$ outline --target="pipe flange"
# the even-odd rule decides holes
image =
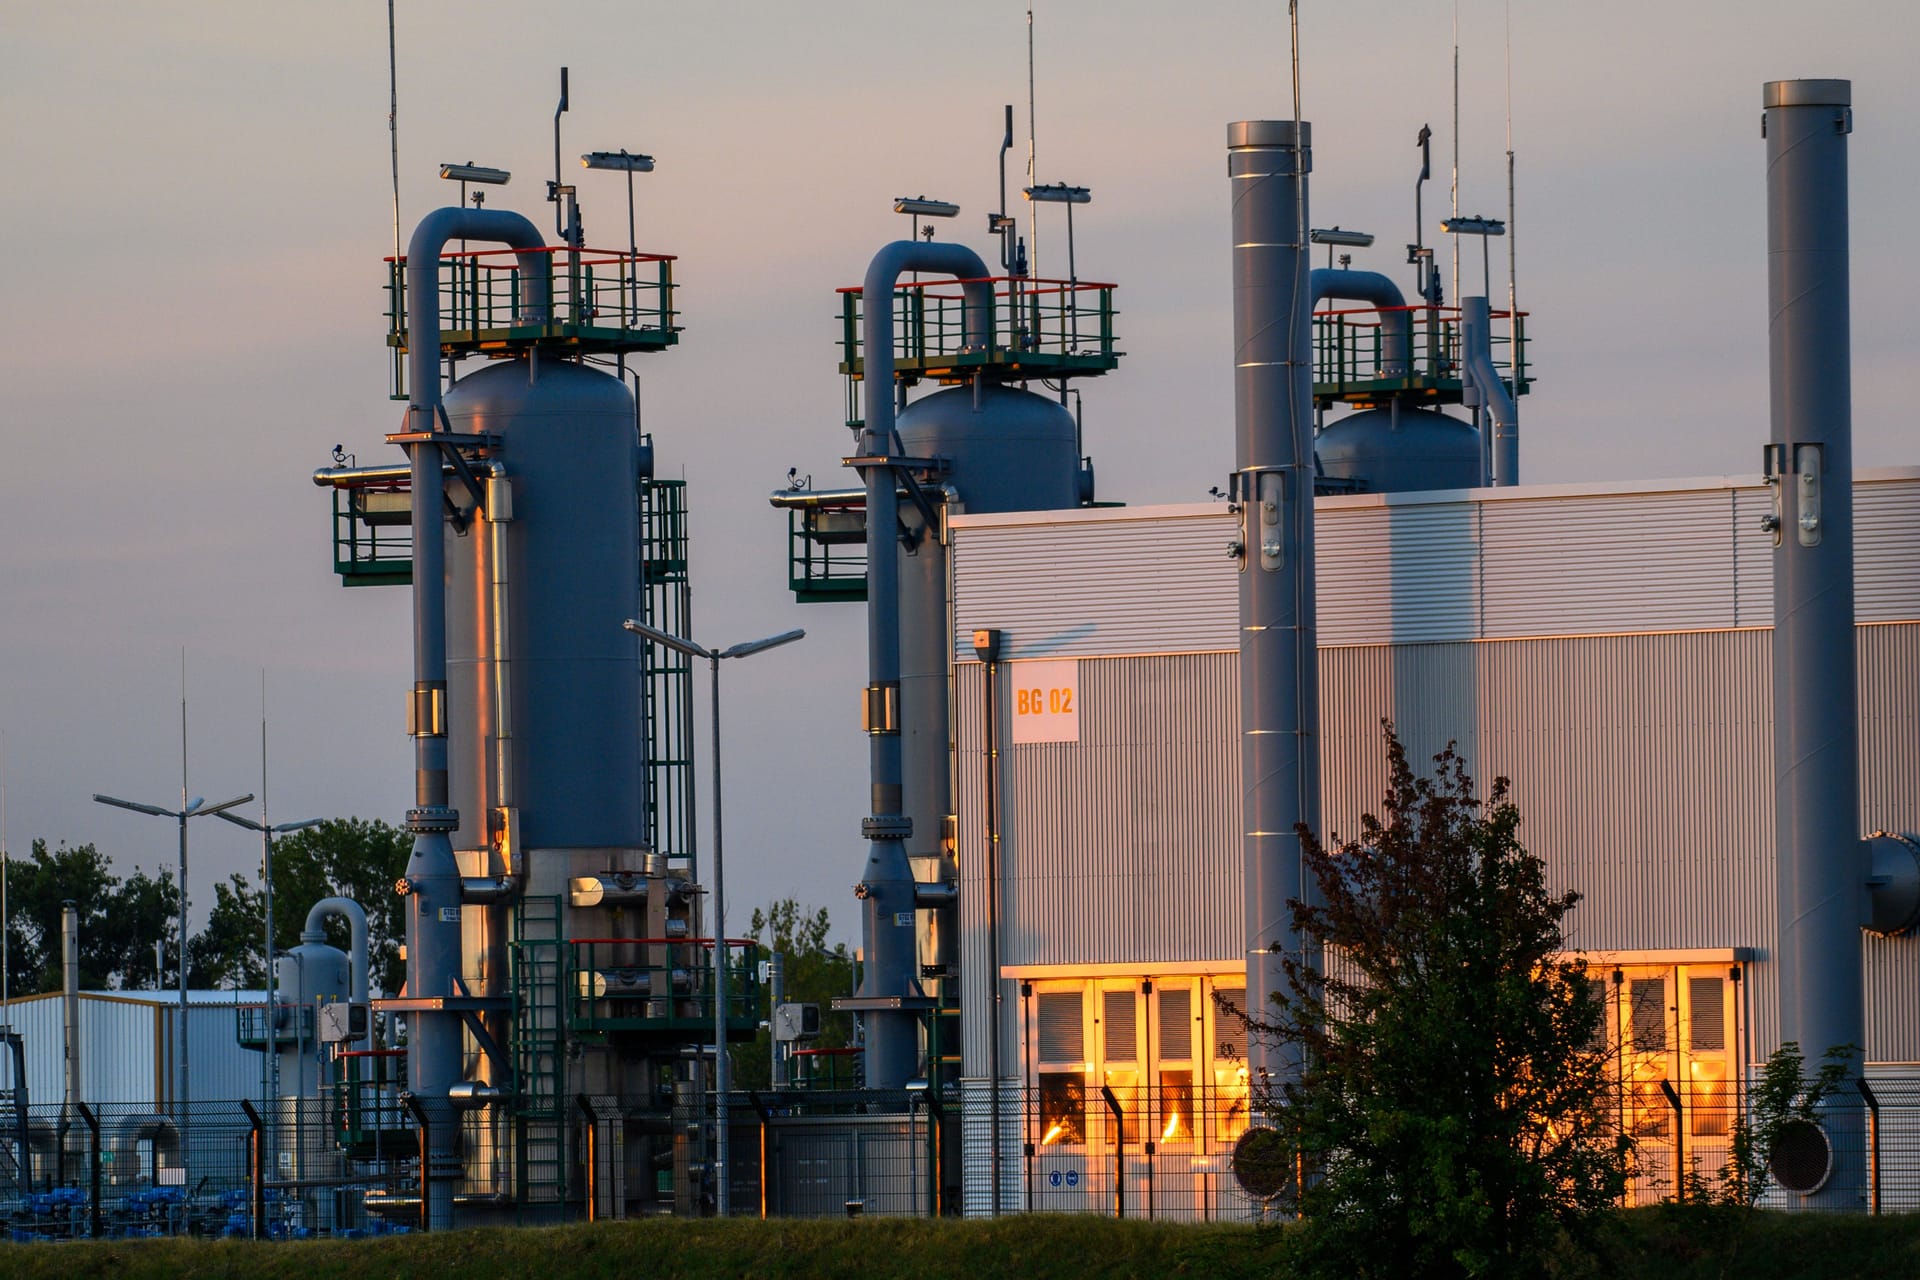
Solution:
[[[1920,840],[1908,834],[1875,831],[1866,838],[1868,859],[1869,919],[1865,930],[1880,937],[1895,937],[1911,932],[1920,922]]]
[[[912,835],[912,822],[909,817],[902,815],[870,816],[862,820],[862,834],[866,838],[873,841],[896,839],[905,840]]]
[[[459,825],[459,816],[456,810],[443,806],[432,806],[410,809],[406,812],[405,829],[414,834],[447,833],[456,830]]]

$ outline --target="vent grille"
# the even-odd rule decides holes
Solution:
[[[1159,1053],[1162,1061],[1183,1061],[1192,1059],[1193,1026],[1192,990],[1186,986],[1159,989],[1160,1040]]]
[[[1247,1040],[1247,1029],[1243,1018],[1245,997],[1243,990],[1216,990],[1218,1005],[1215,1011],[1215,1058],[1226,1060],[1242,1060],[1246,1058]]]
[[[1667,1048],[1665,982],[1664,978],[1643,978],[1630,981],[1631,1021],[1633,1048],[1642,1053],[1664,1052]]]
[[[1119,990],[1107,990],[1102,993],[1104,1061],[1109,1065],[1132,1063],[1138,1058],[1136,1034],[1136,995],[1132,989]]]
[[[1056,1063],[1079,1062],[1085,1060],[1082,992],[1077,991],[1041,992],[1037,996],[1039,1059],[1044,1062]]]
[[[1723,979],[1716,977],[1690,977],[1689,982],[1690,1014],[1689,1046],[1692,1051],[1717,1051],[1726,1049],[1725,1024],[1725,991]]]

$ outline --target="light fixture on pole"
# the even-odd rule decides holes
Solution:
[[[914,197],[897,197],[892,204],[893,212],[913,217],[913,239],[917,241],[920,237],[920,219],[924,217],[948,219],[957,217],[962,208],[956,203],[929,198],[924,196]],[[928,236],[932,234],[929,227]]]
[[[628,273],[630,296],[630,317],[637,323],[638,298],[637,263],[637,245],[633,177],[635,173],[653,172],[655,165],[654,157],[648,155],[621,150],[617,151],[593,151],[580,156],[582,167],[592,170],[625,172],[626,178],[629,231],[629,254]],[[624,377],[625,355],[623,351],[618,359]]]
[[[708,660],[711,668],[713,833],[713,919],[712,930],[714,1013],[715,1093],[715,1199],[717,1217],[728,1217],[730,1203],[727,1160],[729,1068],[726,1046],[727,977],[725,955],[719,677],[720,662],[725,659],[742,658],[802,639],[805,630],[797,629],[723,649],[710,649],[632,618],[622,623],[625,629],[689,657]]]
[[[277,1110],[280,1092],[277,1034],[277,986],[274,962],[273,885],[272,865],[274,837],[315,826],[324,820],[314,819],[270,825],[263,820],[267,817],[263,802],[262,822],[222,809],[215,814],[226,821],[261,834],[263,842],[262,868],[265,926],[264,931],[265,983],[267,995],[267,1018],[269,1090],[268,1103],[276,1108],[270,1148],[276,1144],[279,1124]],[[268,1152],[269,1167],[274,1167],[275,1153],[271,1148]]]
[[[1334,246],[1357,248],[1369,247],[1376,241],[1373,234],[1337,227],[1310,229],[1309,238],[1312,243],[1328,245],[1328,266],[1330,270],[1333,266]]]
[[[198,796],[178,810],[97,794],[92,797],[96,802],[140,813],[174,819],[178,827],[178,851],[179,893],[177,977],[179,1024],[176,1030],[177,1097],[183,1158],[191,1119],[187,1112],[191,1102],[189,1082],[188,1029],[187,923],[188,901],[187,888],[188,820],[195,817],[214,815],[250,801],[255,797],[250,793],[209,806]]]
[[[505,185],[510,181],[511,173],[507,170],[479,165],[469,162],[465,164],[442,164],[439,169],[439,176],[443,179],[460,183],[461,189],[460,202],[463,207],[466,203],[466,188],[469,183],[491,186]],[[484,203],[484,193],[476,192],[475,197],[476,205]]]
[[[1504,220],[1480,217],[1458,216],[1441,221],[1441,229],[1448,234],[1482,237],[1483,253],[1483,296],[1490,298],[1489,238],[1506,235],[1506,225]]]
[[[1073,220],[1073,206],[1091,203],[1090,188],[1063,183],[1033,185],[1023,189],[1026,199],[1031,203],[1055,203],[1066,205],[1069,255],[1069,281],[1077,284],[1077,269],[1075,261]]]

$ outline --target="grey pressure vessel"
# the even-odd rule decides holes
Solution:
[[[1065,509],[1077,506],[1079,465],[1076,426],[1072,414],[1056,401],[1021,389],[984,384],[943,390],[910,403],[898,416],[897,429],[907,456],[946,459],[950,468],[941,476],[960,511],[975,513]],[[954,811],[950,780],[949,678],[952,640],[949,624],[948,549],[938,536],[922,536],[923,520],[914,504],[904,503],[900,515],[917,538],[899,557],[901,666],[900,673],[904,807],[913,824],[906,851],[915,859],[940,859],[942,819]],[[922,963],[950,966],[958,961],[954,914],[944,909],[931,913],[929,935],[922,943]],[[939,873],[921,879],[952,878],[953,868],[942,862]]]
[[[1315,450],[1321,473],[1328,478],[1359,481],[1366,492],[1387,493],[1478,487],[1480,480],[1480,441],[1472,425],[1431,409],[1412,407],[1388,407],[1351,413],[1328,424],[1316,437]]]
[[[1767,162],[1771,430],[1767,464],[1775,499],[1773,678],[1781,1039],[1797,1042],[1811,1065],[1831,1048],[1855,1046],[1854,1071],[1864,1058],[1865,1022],[1860,930],[1868,921],[1866,847],[1860,837],[1852,500],[1847,136],[1851,129],[1850,81],[1792,80],[1766,83],[1763,96]],[[1865,1173],[1865,1139],[1853,1115],[1836,1112],[1822,1118],[1834,1147],[1835,1175],[1808,1202],[1822,1208],[1856,1203]]]
[[[620,623],[638,612],[640,557],[636,491],[640,458],[632,397],[619,378],[557,358],[498,362],[459,381],[444,396],[454,432],[493,435],[501,442],[488,452],[504,464],[513,506],[504,537],[512,607],[507,619],[511,795],[523,848],[639,848],[645,844],[640,656]],[[448,710],[451,802],[460,815],[455,847],[480,849],[489,843],[489,814],[500,804],[495,773],[494,655],[489,594],[494,578],[486,526],[477,519],[464,530],[446,529]],[[463,484],[450,479],[448,493],[463,498]]]

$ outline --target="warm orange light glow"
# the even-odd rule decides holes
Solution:
[[[1176,1111],[1169,1115],[1161,1137],[1162,1142],[1174,1141],[1176,1137],[1185,1137],[1180,1114]]]
[[[1058,1141],[1067,1128],[1063,1122],[1057,1121],[1046,1132],[1042,1139],[1042,1145],[1051,1145]]]

